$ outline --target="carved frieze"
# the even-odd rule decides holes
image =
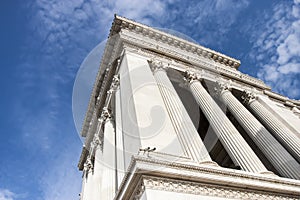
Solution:
[[[158,190],[165,191],[190,194],[205,196],[225,198],[232,199],[253,199],[278,200],[293,200],[298,198],[290,196],[286,196],[278,194],[266,192],[250,190],[241,189],[222,186],[199,183],[188,181],[183,181],[176,179],[161,178],[155,177],[144,176],[143,179],[144,184],[142,185],[147,189]]]

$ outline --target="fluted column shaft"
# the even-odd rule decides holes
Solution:
[[[240,166],[243,170],[253,172],[258,172],[263,173],[268,171],[247,143],[233,125],[216,103],[198,80],[190,79],[189,87],[198,104],[208,120],[213,129],[218,136],[221,142],[234,162]]]
[[[227,107],[232,114],[259,148],[273,165],[280,174],[286,177],[300,179],[300,165],[268,131],[231,93],[224,85],[220,85],[218,89],[219,96],[221,100]]]
[[[103,164],[102,177],[101,194],[101,198],[99,199],[113,199],[115,195],[116,189],[116,162],[115,141],[115,130],[113,122],[111,118],[109,118],[111,117],[107,118],[104,125],[103,146]]]
[[[194,160],[198,162],[210,161],[211,163],[211,159],[196,129],[179,97],[171,82],[162,66],[154,68],[154,63],[152,63],[152,67],[154,71],[154,75],[165,104],[171,120],[177,135],[187,155]]]
[[[248,92],[247,92],[245,96],[245,102],[248,106],[249,108],[254,114],[261,122],[261,123],[265,125],[277,140],[279,140],[284,147],[293,155],[296,160],[300,163],[300,138],[298,137],[291,131],[279,120],[266,108],[258,101],[254,95]]]

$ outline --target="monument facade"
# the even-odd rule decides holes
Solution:
[[[119,16],[115,16],[90,99],[81,134],[85,141],[78,166],[83,172],[83,182],[80,196],[81,200],[118,199],[244,199],[300,199],[300,102],[273,92],[264,82],[239,71],[240,61],[168,33],[144,25]]]

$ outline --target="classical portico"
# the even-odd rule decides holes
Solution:
[[[300,101],[292,100],[275,93],[261,81],[238,71],[240,61],[196,44],[119,16],[115,16],[92,94],[81,134],[85,139],[85,143],[78,166],[83,172],[82,200],[97,199],[246,199],[298,199],[300,195],[300,162],[299,157],[300,137],[297,111],[300,107]],[[278,118],[283,115],[274,107],[270,109],[263,102],[272,101],[290,111],[292,120],[287,122]]]

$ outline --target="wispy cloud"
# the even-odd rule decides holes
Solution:
[[[81,175],[78,171],[77,164],[78,155],[80,154],[80,150],[74,146],[70,145],[70,146],[61,151],[57,159],[52,162],[52,164],[42,178],[41,177],[40,183],[43,193],[43,200],[62,200],[75,199],[79,199],[79,195],[81,186]],[[73,153],[76,152],[76,154]]]
[[[14,200],[16,199],[18,195],[17,195],[11,191],[7,189],[1,189],[0,187],[0,200]]]
[[[250,1],[246,0],[237,1],[233,0],[217,0],[213,1],[209,0],[204,0],[200,1],[174,1],[169,4],[170,10],[166,13],[166,17],[167,21],[162,21],[164,22],[163,26],[169,27],[190,35],[193,38],[197,40],[203,45],[213,45],[218,47],[225,42],[229,37],[225,34],[228,34],[233,27],[232,27],[236,22],[238,17],[244,9],[248,7]]]
[[[251,58],[255,60],[261,67],[257,74],[257,76],[268,84],[276,91],[284,94],[292,98],[300,98],[300,43],[300,2],[295,0],[294,3],[284,1],[274,6],[274,7],[271,13],[265,13],[261,24],[259,24],[259,28],[255,27],[256,28],[249,31],[252,33],[253,50],[251,53]]]
[[[56,154],[63,148],[51,148],[57,144],[63,146],[62,131],[65,122],[64,118],[71,117],[71,93],[75,74],[81,62],[90,50],[97,44],[107,37],[114,12],[124,16],[149,25],[176,29],[200,40],[201,45],[220,44],[229,38],[226,36],[234,25],[238,17],[249,4],[248,0],[237,1],[233,0],[218,0],[188,1],[170,0],[166,1],[160,0],[118,0],[114,1],[106,0],[37,0],[34,4],[29,5],[32,12],[30,27],[32,34],[28,39],[23,63],[20,67],[19,74],[22,91],[18,94],[18,101],[15,112],[19,120],[22,134],[28,146],[33,146],[46,151],[50,150]],[[299,14],[299,9],[286,6],[281,8],[279,4],[274,10],[276,20],[271,20],[266,30],[254,36],[260,38],[254,45],[259,55],[270,55],[275,52],[278,56],[268,60],[265,56],[254,56],[264,67],[259,73],[259,77],[271,83],[279,77],[279,81],[284,76],[293,76],[299,72],[299,63],[295,58],[298,52],[293,46],[298,38],[288,33],[295,33],[299,23],[296,19]],[[77,147],[67,148],[56,157],[51,157],[54,161],[46,168],[47,172],[39,184],[44,195],[44,199],[73,199],[78,196],[80,184],[76,164],[80,152],[72,154]],[[274,89],[283,90],[292,85],[295,90],[299,83],[294,79],[290,79]],[[287,11],[291,11],[287,19],[281,21],[282,17]],[[286,27],[286,20],[290,23],[290,17],[296,24]],[[277,51],[279,44],[283,44],[281,48]],[[289,9],[281,12],[280,9]]]
[[[44,199],[76,199],[80,190],[80,182],[81,176],[76,167],[80,152],[80,145],[72,146],[68,137],[76,137],[75,129],[71,127],[71,102],[73,82],[78,68],[86,55],[99,42],[107,37],[114,13],[151,25],[154,19],[158,20],[164,14],[166,2],[156,0],[134,1],[124,0],[111,1],[107,0],[101,1],[68,0],[64,1],[56,0],[37,0],[33,3],[27,5],[30,22],[28,27],[31,33],[24,48],[23,62],[18,69],[17,74],[20,84],[14,110],[15,118],[22,137],[21,145],[27,147],[29,155],[40,162],[28,163],[37,168],[34,180],[44,177],[35,187],[39,188]],[[7,193],[5,197],[13,199],[13,193]],[[71,130],[74,134],[65,134]]]

